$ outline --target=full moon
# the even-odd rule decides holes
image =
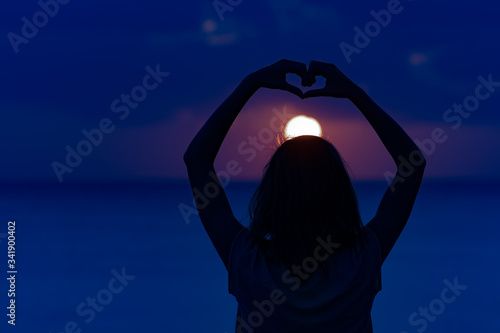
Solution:
[[[314,118],[308,117],[301,115],[302,116],[297,116],[291,119],[287,124],[285,128],[285,134],[288,140],[289,139],[300,136],[305,135],[321,136],[322,130],[320,125]]]

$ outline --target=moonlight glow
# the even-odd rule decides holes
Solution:
[[[321,136],[322,130],[320,125],[314,118],[303,116],[296,116],[290,120],[287,124],[285,128],[285,134],[288,140],[297,136],[308,135]]]

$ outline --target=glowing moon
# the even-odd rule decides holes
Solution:
[[[287,124],[285,128],[285,134],[288,140],[289,139],[299,136],[306,135],[321,136],[322,130],[320,125],[314,118],[308,117],[301,115],[302,116],[297,116],[291,119]]]

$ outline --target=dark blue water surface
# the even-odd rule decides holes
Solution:
[[[18,271],[16,283],[16,328],[18,332],[121,332],[233,332],[237,301],[227,292],[227,274],[197,216],[184,219],[179,210],[179,204],[192,205],[190,187],[185,181],[157,185],[73,185],[3,186],[0,196],[0,242],[2,277],[7,275],[7,220],[16,220],[16,263]],[[499,209],[500,193],[498,184],[424,181],[408,224],[383,267],[383,288],[376,298],[372,313],[375,332],[388,333],[417,332],[500,332],[500,323],[498,316],[500,293],[499,243],[500,219]],[[374,214],[385,187],[385,183],[355,183],[364,223]],[[247,205],[256,183],[230,183],[226,189],[235,214],[244,224],[248,224]],[[8,326],[6,313],[8,285],[4,277],[0,283],[2,331]],[[466,286],[455,294],[445,291],[444,296],[449,303],[441,301],[448,282]],[[430,307],[428,316],[421,312]],[[128,276],[120,281],[116,275]],[[92,299],[96,299],[94,309]]]

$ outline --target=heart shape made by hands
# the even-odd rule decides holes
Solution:
[[[326,83],[326,79],[322,76],[318,76],[314,77],[314,81],[312,85],[304,86],[302,84],[302,77],[297,74],[289,73],[291,74],[287,74],[286,81],[287,83],[292,84],[292,85],[301,89],[302,93],[304,93],[311,90],[317,90],[322,89],[325,87]]]

